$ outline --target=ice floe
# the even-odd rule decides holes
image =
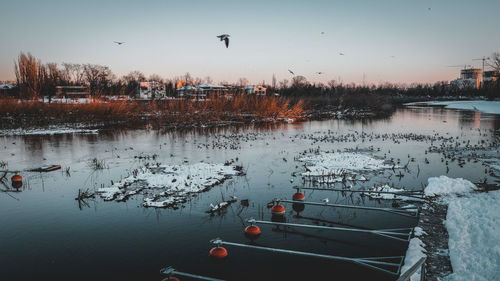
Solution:
[[[323,183],[331,183],[347,181],[366,181],[367,179],[363,176],[356,176],[356,172],[369,171],[394,168],[394,164],[388,163],[382,159],[378,159],[368,155],[358,153],[346,152],[340,152],[336,153],[332,152],[322,152],[317,154],[304,156],[297,159],[300,161],[305,163],[306,172],[302,173],[302,177],[307,178],[314,178],[314,180]]]
[[[408,105],[425,105],[444,106],[449,109],[473,110],[485,113],[494,114],[500,114],[500,101],[490,101],[477,100],[473,101],[436,101],[420,102],[405,104]]]
[[[98,134],[98,130],[96,129],[72,128],[68,127],[50,126],[47,128],[21,129],[14,129],[0,130],[0,136],[11,136],[44,135],[50,135],[73,134]]]
[[[439,177],[432,177],[428,179],[428,184],[423,193],[427,196],[445,195],[452,194],[463,194],[468,193],[476,189],[476,186],[471,182],[467,180],[460,178],[453,179],[443,175]]]
[[[230,177],[242,174],[241,168],[237,166],[232,165],[202,163],[177,165],[164,165],[151,167],[146,166],[134,171],[130,176],[108,187],[104,187],[96,190],[104,200],[109,201],[113,200],[120,201],[124,201],[130,196],[138,194],[144,194],[144,199],[143,206],[148,207],[166,207],[173,206],[186,201],[189,194],[201,192],[221,183]]]

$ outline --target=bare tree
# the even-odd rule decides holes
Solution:
[[[306,77],[299,75],[292,77],[292,87],[300,88],[305,86],[309,83],[308,82],[306,78]]]
[[[160,75],[156,74],[151,74],[148,78],[148,80],[153,82],[162,83],[160,84],[164,83],[164,80]]]
[[[273,72],[272,81],[272,88],[275,89],[276,89],[277,83],[277,79],[274,73]]]
[[[286,89],[288,87],[289,81],[286,79],[283,80],[279,82],[281,90],[282,89]]]
[[[492,62],[487,64],[495,70],[498,71],[500,71],[500,53],[498,52],[496,52],[492,54],[490,59],[491,61]]]
[[[212,84],[213,82],[212,78],[210,76],[206,76],[205,78],[205,82],[208,84]]]
[[[240,87],[244,87],[248,85],[249,82],[247,78],[241,77],[243,78],[239,78],[238,83],[238,84]]]
[[[106,90],[110,88],[114,75],[108,67],[99,65],[85,64],[84,67],[84,75],[85,81],[89,87],[91,95],[99,97],[104,94]]]
[[[64,63],[62,64],[63,68],[62,73],[64,82],[69,84],[76,85],[82,85],[83,83],[84,73],[84,69],[83,65],[79,64],[69,63]]]
[[[20,90],[20,95],[25,98],[36,98],[40,91],[40,69],[44,67],[39,60],[37,60],[29,53],[27,54],[21,53],[18,57],[17,62],[14,63],[15,73],[17,84]]]

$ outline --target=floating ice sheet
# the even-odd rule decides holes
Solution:
[[[101,188],[97,191],[104,200],[109,201],[113,200],[120,201],[125,201],[129,197],[138,194],[142,194],[145,196],[143,206],[148,207],[166,207],[173,206],[186,201],[189,194],[201,192],[221,183],[225,180],[233,176],[242,174],[240,169],[236,166],[220,164],[197,163],[189,165],[164,165],[156,167],[143,167],[133,172],[132,175],[108,187]]]

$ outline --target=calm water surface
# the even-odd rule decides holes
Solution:
[[[477,183],[485,178],[492,182],[496,179],[487,173],[481,162],[468,161],[462,169],[456,162],[450,162],[448,174],[440,153],[425,153],[431,142],[401,138],[397,144],[390,138],[358,138],[347,141],[316,141],[318,137],[365,133],[369,135],[414,133],[418,135],[452,137],[475,144],[487,144],[498,140],[500,121],[499,116],[437,108],[407,108],[398,110],[390,119],[371,121],[320,121],[259,127],[227,128],[215,130],[196,130],[181,132],[163,132],[142,130],[102,132],[97,135],[72,135],[0,137],[0,159],[8,163],[7,170],[22,170],[49,164],[60,164],[64,169],[48,173],[23,172],[24,184],[20,192],[0,192],[0,256],[1,280],[161,280],[160,268],[170,265],[182,271],[230,280],[269,280],[275,278],[286,280],[367,280],[394,280],[386,274],[351,264],[229,247],[229,259],[215,262],[208,257],[211,239],[219,237],[227,241],[245,243],[249,241],[243,234],[246,218],[272,219],[266,204],[274,198],[290,198],[294,191],[291,187],[302,183],[301,178],[292,176],[294,172],[304,172],[303,163],[294,160],[300,153],[310,149],[333,150],[374,148],[367,153],[380,157],[400,159],[402,164],[407,164],[409,153],[416,161],[409,164],[410,171],[398,179],[391,170],[366,174],[370,181],[356,184],[353,188],[366,188],[376,184],[388,183],[409,189],[420,189],[428,177],[446,174],[450,177],[462,177]],[[105,202],[99,198],[88,200],[89,206],[79,206],[75,198],[79,189],[95,189],[127,176],[130,171],[147,163],[175,164],[200,162],[221,163],[235,158],[246,170],[246,176],[235,177],[208,191],[194,196],[178,210],[142,208],[142,195],[135,196],[125,202]],[[343,232],[307,230],[295,228],[285,232],[272,226],[262,226],[263,234],[253,243],[264,246],[350,257],[364,257],[404,255],[408,244],[376,236]],[[358,227],[372,229],[414,227],[417,219],[376,212],[307,206],[299,215],[287,204],[286,221],[298,223]],[[306,192],[306,200],[319,202],[327,196],[332,203],[390,207],[392,203],[325,191]],[[210,203],[221,202],[222,194],[250,200],[248,208],[236,202],[222,215],[211,216],[205,213]],[[106,169],[93,171],[88,162],[94,158],[105,161]],[[140,156],[159,155],[155,160],[140,159]],[[423,163],[427,157],[431,164]]]

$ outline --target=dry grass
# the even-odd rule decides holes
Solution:
[[[158,125],[166,125],[174,123],[186,124],[191,123],[204,123],[218,121],[244,121],[283,118],[299,118],[303,112],[303,102],[300,101],[291,106],[289,99],[277,97],[260,97],[244,95],[236,95],[231,98],[211,96],[205,101],[190,100],[186,99],[154,101],[145,103],[122,100],[116,101],[112,100],[108,101],[100,99],[93,100],[87,103],[46,103],[34,100],[21,100],[9,98],[0,99],[0,118],[11,122],[1,122],[10,127],[24,127],[30,125],[37,126],[70,123],[78,123],[89,124],[93,123],[114,124],[121,123],[129,125],[140,124],[147,122],[152,122]]]

